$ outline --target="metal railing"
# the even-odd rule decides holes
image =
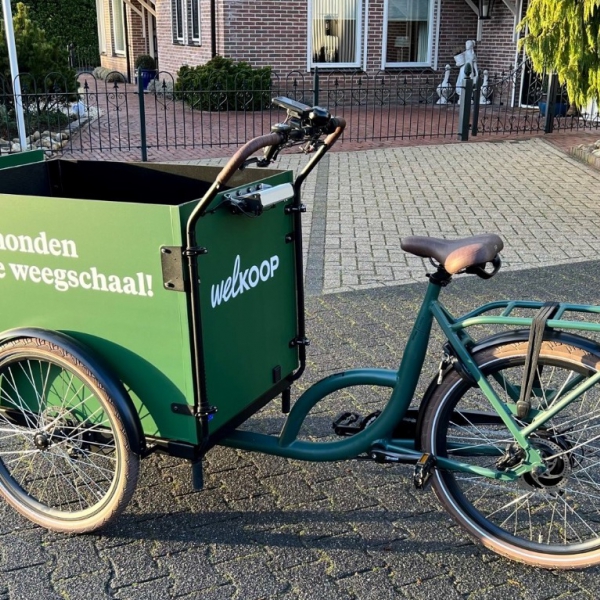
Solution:
[[[69,65],[78,73],[90,71],[101,65],[100,53],[97,46],[77,47],[72,41],[67,47],[69,59]]]
[[[89,72],[79,73],[76,93],[66,91],[67,87],[51,75],[39,86],[26,75],[21,76],[23,94],[19,100],[25,109],[29,147],[42,146],[49,154],[121,151],[145,159],[154,152],[212,147],[239,146],[252,137],[269,131],[272,124],[285,119],[285,114],[272,106],[270,100],[273,96],[284,95],[308,104],[326,106],[333,113],[346,119],[348,126],[341,142],[376,142],[385,140],[446,138],[465,141],[474,136],[513,135],[527,133],[600,128],[599,114],[572,111],[554,75],[535,77],[525,63],[510,72],[491,75],[480,72],[476,82],[468,77],[456,89],[457,70],[451,70],[448,86],[441,86],[443,74],[432,70],[367,73],[290,73],[285,76],[273,74],[270,81],[246,79],[230,82],[216,75],[200,90],[180,90],[171,74],[160,71],[145,89],[143,79],[131,85],[115,72],[100,81]],[[13,140],[17,137],[12,90],[9,82],[0,78],[0,154],[19,150]],[[549,96],[556,102],[544,102]]]

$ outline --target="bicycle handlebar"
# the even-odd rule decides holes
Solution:
[[[337,140],[342,134],[346,126],[346,120],[340,117],[336,117],[331,119],[331,123],[336,127],[332,133],[328,135],[324,142],[329,148],[335,144]]]
[[[217,176],[216,180],[219,185],[224,185],[252,154],[261,149],[270,146],[276,146],[280,144],[284,141],[284,137],[280,134],[276,133],[271,133],[252,139],[240,148],[237,151]]]
[[[270,162],[278,147],[289,139],[295,137],[291,131],[287,134],[275,132],[252,139],[240,148],[238,150],[223,168],[217,176],[216,181],[219,186],[226,184],[236,171],[243,166],[246,161],[249,157],[260,149],[269,147],[273,150],[266,155],[266,165]],[[327,125],[316,130],[322,132],[330,131],[333,126],[334,130],[328,134],[324,141],[324,145],[329,149],[333,146],[342,134],[346,126],[346,121],[342,118],[330,118]]]

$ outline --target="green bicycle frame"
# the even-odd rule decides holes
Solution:
[[[439,284],[430,282],[408,341],[398,370],[368,368],[350,370],[329,376],[316,383],[300,396],[294,405],[279,436],[236,430],[220,441],[221,445],[301,460],[322,462],[352,459],[378,448],[400,453],[410,462],[418,460],[422,454],[416,447],[414,439],[392,439],[393,431],[404,417],[413,398],[425,358],[434,318],[440,326],[456,356],[477,384],[518,444],[526,452],[526,460],[519,466],[506,472],[480,467],[444,457],[436,457],[439,468],[475,474],[494,479],[511,480],[535,468],[544,468],[541,454],[528,442],[528,437],[567,405],[600,380],[600,372],[586,378],[577,379],[568,389],[562,390],[563,395],[546,410],[536,411],[531,423],[523,428],[515,419],[515,407],[502,401],[477,365],[467,348],[474,343],[466,330],[472,326],[497,324],[512,328],[531,327],[533,318],[520,318],[509,316],[514,309],[539,309],[543,303],[506,301],[489,303],[459,318],[454,318],[438,300],[441,289]],[[310,410],[321,400],[337,390],[358,385],[378,386],[391,388],[391,396],[378,418],[368,427],[354,435],[334,441],[316,442],[298,439],[299,430]],[[546,322],[549,328],[595,331],[600,331],[600,324],[562,319],[565,312],[600,313],[600,307],[568,304],[561,304],[555,318]],[[500,309],[502,314],[492,316],[485,314]]]

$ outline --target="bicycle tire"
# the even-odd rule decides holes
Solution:
[[[11,506],[28,519],[50,530],[68,533],[84,533],[102,528],[122,512],[134,492],[139,472],[139,457],[132,451],[119,410],[96,376],[67,351],[59,346],[37,338],[20,338],[0,345],[0,494]]]
[[[435,469],[432,480],[434,491],[444,508],[475,539],[491,550],[510,559],[544,568],[563,569],[582,568],[600,563],[600,399],[600,387],[594,386],[551,419],[542,431],[535,432],[531,438],[543,457],[548,470],[540,476],[524,475],[514,481],[506,482],[454,471]],[[421,442],[424,451],[440,457],[459,457],[460,461],[496,469],[499,459],[514,440],[497,415],[491,416],[493,409],[481,390],[452,369],[446,375],[431,397],[424,414]],[[600,370],[600,355],[582,347],[551,339],[543,342],[540,354],[532,408],[542,409],[564,396],[573,384]],[[513,402],[520,389],[528,342],[506,343],[479,352],[474,357],[481,370],[505,402]]]

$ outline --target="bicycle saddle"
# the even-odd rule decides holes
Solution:
[[[454,240],[450,240],[421,236],[409,236],[401,239],[401,248],[405,251],[418,256],[435,259],[450,275],[455,274],[469,267],[485,264],[492,261],[503,248],[503,242],[497,234],[483,234],[476,236]]]

